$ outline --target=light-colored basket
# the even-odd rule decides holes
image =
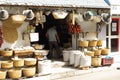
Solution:
[[[37,61],[36,58],[25,58],[24,61],[24,65],[27,66],[32,66],[36,65]]]
[[[22,71],[24,76],[27,77],[31,77],[35,75],[36,73],[36,67],[30,67],[26,68],[22,68],[24,69]]]
[[[100,56],[101,54],[102,49],[101,51],[101,49],[92,50],[94,51],[94,56]]]
[[[94,56],[94,51],[85,51],[84,54],[92,57]]]
[[[8,73],[4,70],[0,70],[0,80],[2,80],[6,79],[6,73]]]
[[[90,42],[87,41],[79,41],[79,46],[82,47],[88,47],[88,43]]]
[[[103,44],[103,40],[98,40],[97,42],[97,46],[102,46]]]
[[[1,57],[2,56],[7,56],[5,57],[9,56],[12,56],[13,54],[13,50],[8,51],[2,50],[0,52]]]
[[[97,40],[93,40],[89,41],[89,45],[88,43],[89,47],[96,47],[97,43]]]
[[[24,66],[24,59],[14,59],[13,57],[12,61],[13,59],[13,66],[16,67],[20,67]]]
[[[104,55],[108,55],[110,53],[110,49],[108,48],[103,48],[101,54]]]
[[[100,58],[92,57],[92,64],[91,62],[92,66],[97,67],[101,66],[101,62],[103,60]]]
[[[8,69],[13,67],[13,62],[11,61],[5,61],[1,62],[1,68],[4,69]]]
[[[20,78],[22,75],[22,70],[20,69],[12,69],[8,70],[8,77],[14,79]]]

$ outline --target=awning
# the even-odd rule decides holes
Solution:
[[[46,7],[75,7],[76,9],[76,7],[91,8],[110,8],[110,6],[104,1],[106,0],[0,0],[0,6],[34,6],[39,7],[37,6],[41,7],[39,6]]]

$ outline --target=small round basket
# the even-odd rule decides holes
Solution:
[[[13,55],[13,50],[5,51],[6,50],[1,50],[0,53],[1,56],[8,57]]]
[[[79,41],[79,46],[82,47],[88,47],[88,43],[90,42],[87,41]]]
[[[19,59],[12,58],[13,62],[13,66],[16,67],[20,67],[24,66],[24,59],[17,58]]]
[[[13,62],[11,61],[5,61],[1,62],[1,68],[4,69],[8,69],[13,67]]]
[[[35,58],[25,58],[24,61],[24,65],[27,66],[32,66],[36,65],[37,61],[37,59]]]
[[[26,68],[22,68],[24,69],[22,71],[24,76],[27,77],[31,77],[35,75],[36,73],[36,67],[30,67]]]
[[[92,57],[94,56],[94,51],[85,51],[84,54]]]
[[[8,77],[14,79],[20,78],[22,75],[22,70],[20,69],[12,69],[8,70]]]
[[[0,80],[5,80],[6,78],[6,73],[8,73],[4,70],[0,70]]]
[[[103,40],[98,40],[97,42],[97,46],[102,46],[103,44]]]

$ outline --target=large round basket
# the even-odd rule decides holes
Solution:
[[[25,58],[24,61],[24,65],[27,66],[32,66],[36,65],[37,61],[36,58]]]
[[[89,41],[89,47],[96,47],[97,43],[97,40],[93,40]]]
[[[8,57],[13,55],[13,51],[12,50],[8,51],[2,50],[0,52],[1,57],[2,56]]]
[[[4,70],[0,70],[0,80],[5,80],[6,78],[6,73],[8,73]]]
[[[5,61],[1,62],[1,68],[4,69],[8,69],[13,67],[13,62],[11,61]]]
[[[14,59],[13,57],[12,61],[13,59],[13,66],[16,67],[20,67],[24,66],[24,59]]]
[[[8,70],[8,77],[14,79],[20,78],[22,75],[22,70],[20,69],[12,69]]]
[[[102,46],[103,44],[103,40],[98,40],[97,42],[97,46]]]
[[[97,67],[101,66],[101,58],[99,58],[93,57],[92,60],[92,64],[91,62],[92,66]]]
[[[88,41],[79,41],[79,46],[82,47],[88,47]]]
[[[94,56],[100,56],[101,54],[102,49],[101,51],[101,49],[92,50],[94,51]]]
[[[31,77],[35,75],[36,71],[36,67],[30,67],[26,68],[22,68],[24,69],[22,71],[24,76],[27,77]]]
[[[110,53],[110,49],[108,48],[103,48],[101,54],[104,55],[108,55]]]

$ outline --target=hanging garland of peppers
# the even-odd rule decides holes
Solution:
[[[80,25],[76,24],[75,21],[75,14],[73,10],[72,15],[72,20],[69,25],[69,32],[72,34],[80,33],[82,31]]]

